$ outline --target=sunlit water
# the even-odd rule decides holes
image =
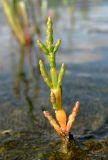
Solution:
[[[97,3],[88,1],[88,5],[81,9],[81,3],[76,4],[77,10],[73,4],[67,6],[67,4],[63,5],[55,6],[55,8],[50,8],[48,14],[51,14],[54,18],[54,30],[55,40],[60,37],[62,40],[62,45],[57,57],[58,70],[61,63],[65,63],[67,67],[66,75],[63,84],[63,95],[64,107],[68,115],[72,108],[72,107],[77,100],[80,100],[81,104],[81,109],[73,127],[72,133],[78,142],[87,151],[87,155],[81,159],[87,159],[88,155],[90,159],[103,159],[108,160],[108,152],[107,148],[108,144],[108,72],[108,1],[97,1]],[[41,160],[51,159],[57,159],[55,152],[59,143],[59,140],[48,123],[44,118],[41,109],[43,106],[53,113],[49,100],[49,90],[45,85],[41,77],[39,80],[34,80],[30,79],[29,82],[30,88],[27,95],[25,95],[26,89],[26,83],[22,81],[21,88],[21,93],[19,97],[16,97],[14,93],[15,78],[19,56],[17,43],[15,41],[7,24],[7,22],[1,8],[0,9],[0,60],[0,160],[22,160]],[[31,111],[27,101],[28,96],[32,103],[32,109]],[[45,34],[43,34],[43,39],[45,39]]]

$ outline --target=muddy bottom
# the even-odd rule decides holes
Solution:
[[[8,130],[0,133],[0,160],[48,160],[69,160],[73,159],[78,160],[107,160],[108,156],[108,139],[96,140],[96,138],[91,135],[89,135],[85,137],[83,135],[83,138],[79,137],[74,137],[75,143],[75,145],[74,143],[71,150],[68,154],[64,154],[60,152],[60,149],[61,145],[60,140],[56,140],[55,142],[47,142],[46,136],[44,132],[43,133],[41,132],[17,132],[11,133],[13,132]]]

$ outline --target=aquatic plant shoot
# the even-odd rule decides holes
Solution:
[[[52,105],[55,112],[56,120],[55,120],[49,112],[45,110],[43,112],[44,115],[48,120],[51,125],[55,130],[56,132],[61,138],[63,142],[63,144],[66,144],[66,146],[70,143],[70,131],[73,125],[73,123],[79,111],[80,106],[80,102],[78,100],[76,103],[71,113],[67,119],[67,117],[66,113],[63,107],[62,100],[62,83],[64,78],[65,72],[65,64],[62,64],[60,69],[59,73],[57,73],[56,62],[56,54],[61,44],[61,40],[57,40],[56,44],[55,42],[54,44],[53,35],[53,23],[51,17],[48,17],[47,25],[46,40],[46,44],[43,44],[39,39],[37,42],[38,46],[40,47],[42,51],[47,57],[49,63],[50,69],[50,73],[47,72],[44,62],[41,60],[40,59],[39,63],[41,74],[45,82],[50,89],[50,100]],[[65,146],[65,150],[67,153],[67,146],[66,148]]]

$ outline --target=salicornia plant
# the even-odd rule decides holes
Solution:
[[[76,103],[72,111],[67,120],[67,117],[62,104],[62,83],[65,73],[65,66],[63,63],[61,66],[59,73],[57,73],[56,64],[56,54],[60,46],[61,42],[61,40],[57,40],[56,44],[55,42],[54,44],[53,37],[53,26],[51,17],[49,17],[47,23],[47,33],[46,44],[43,44],[39,39],[37,42],[38,46],[42,49],[43,53],[47,56],[50,67],[50,77],[46,69],[44,62],[41,60],[39,61],[40,69],[42,76],[45,82],[50,89],[50,99],[56,116],[56,120],[54,120],[51,114],[47,111],[43,111],[44,115],[48,120],[52,126],[53,126],[57,133],[62,139],[63,141],[63,145],[64,143],[67,147],[70,142],[70,130],[76,117],[80,107],[80,105],[79,101],[77,102]],[[58,123],[56,121],[57,119]]]

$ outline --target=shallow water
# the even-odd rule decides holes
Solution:
[[[88,1],[84,10],[82,3],[77,3],[75,8],[73,4],[68,6],[67,4],[63,5],[59,5],[55,4],[55,8],[52,8],[51,3],[49,6],[49,11],[54,18],[54,29],[55,39],[60,38],[62,39],[62,45],[57,56],[58,70],[61,63],[65,63],[67,67],[66,75],[63,84],[63,95],[64,107],[68,115],[72,109],[72,107],[77,100],[80,100],[81,104],[81,109],[73,127],[72,133],[79,146],[76,150],[77,156],[73,154],[71,158],[75,159],[108,160],[108,148],[107,150],[108,142],[108,99],[108,47],[107,45],[108,41],[108,1]],[[24,76],[21,86],[20,96],[18,97],[14,94],[15,78],[19,56],[18,52],[19,48],[11,32],[1,8],[0,9],[0,45],[1,43],[0,52],[0,159],[3,160],[43,160],[50,159],[48,160],[66,159],[65,155],[61,155],[58,151],[60,141],[53,131],[53,130],[43,116],[42,111],[42,106],[43,106],[53,113],[49,100],[49,91],[43,82],[43,78],[39,77],[35,80],[31,78],[31,74],[27,75],[27,80]],[[43,34],[43,39],[45,39],[45,34]]]

